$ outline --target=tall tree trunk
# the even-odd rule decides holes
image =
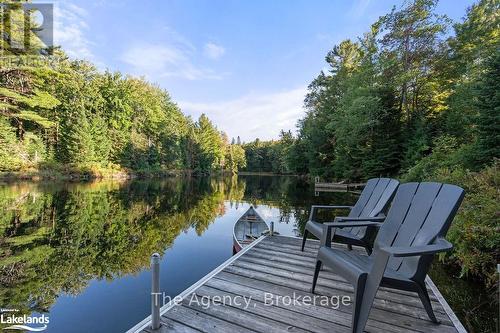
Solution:
[[[24,139],[24,131],[23,124],[21,120],[17,119],[17,135],[20,141],[23,141]]]

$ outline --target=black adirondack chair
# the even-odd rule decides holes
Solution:
[[[452,245],[444,238],[464,196],[464,190],[457,186],[438,183],[408,183],[399,186],[384,223],[368,221],[362,222],[336,222],[323,224],[323,236],[318,254],[312,286],[312,293],[314,291],[319,273],[323,264],[333,268],[334,272],[343,277],[354,286],[354,295],[352,325],[352,332],[363,332],[377,291],[380,286],[409,291],[417,292],[430,319],[434,322],[438,322],[434,314],[424,281],[435,253],[452,250]],[[367,256],[330,247],[332,236],[340,227],[379,226],[379,231],[375,240],[373,254]]]
[[[303,251],[308,234],[311,233],[320,240],[323,232],[323,224],[315,221],[315,212],[319,209],[350,209],[349,215],[336,221],[352,222],[357,221],[366,221],[366,217],[371,221],[383,221],[385,216],[382,216],[389,204],[399,184],[398,180],[387,178],[373,178],[368,181],[359,198],[354,206],[323,206],[315,205],[311,207],[309,219],[305,226],[301,250]],[[333,241],[339,243],[347,244],[349,249],[354,245],[364,247],[369,254],[372,252],[372,244],[377,228],[370,226],[362,226],[360,227],[347,227],[340,230],[335,233]]]

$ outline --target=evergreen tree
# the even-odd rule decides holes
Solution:
[[[104,165],[109,161],[109,157],[112,145],[111,141],[109,137],[109,133],[107,125],[105,121],[100,117],[93,117],[91,121],[91,133],[93,144],[94,157],[94,161]]]
[[[95,161],[96,157],[94,143],[92,134],[93,130],[91,124],[84,113],[77,114],[77,118],[67,122],[63,127],[63,134],[61,145],[60,157],[64,162],[82,166]]]
[[[22,165],[22,161],[18,157],[19,148],[14,130],[14,129],[4,117],[0,116],[0,171],[5,171],[18,170]]]
[[[242,169],[246,167],[246,162],[245,151],[240,145],[232,144],[227,146],[225,161],[226,159],[226,168],[233,174],[237,174],[238,170]]]
[[[496,158],[500,158],[500,53],[496,52],[489,60],[487,64],[486,72],[476,88],[477,97],[476,102],[479,113],[477,117],[477,144],[476,157],[479,163],[476,167],[478,170],[480,165],[491,163]]]
[[[196,125],[197,162],[196,160],[195,170],[200,173],[205,174],[209,173],[218,169],[222,166],[224,155],[223,140],[218,130],[210,121],[205,114],[201,114]]]

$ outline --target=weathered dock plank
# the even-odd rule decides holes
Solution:
[[[367,183],[329,183],[317,182],[313,185],[315,185],[315,190],[324,192],[349,191],[362,189],[366,184]]]
[[[176,304],[172,302],[161,309],[161,328],[153,331],[150,327],[150,318],[146,318],[126,333],[206,332],[350,332],[352,304],[338,304],[343,296],[352,296],[353,288],[330,269],[326,269],[320,276],[315,294],[310,293],[314,262],[318,245],[317,241],[308,242],[304,252],[299,251],[300,239],[281,236],[263,236],[200,280],[181,294],[182,302]],[[428,279],[428,288],[435,314],[442,324],[437,325],[429,321],[426,313],[416,294],[385,288],[379,289],[365,331],[374,332],[411,333],[466,332],[433,283]],[[313,298],[317,295],[329,296],[328,302],[323,301],[308,305],[289,303],[284,300],[303,299],[307,297]],[[239,299],[239,302],[221,302],[222,299],[231,300]],[[195,300],[204,299],[207,303],[201,304]]]

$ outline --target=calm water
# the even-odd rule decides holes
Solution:
[[[0,308],[17,308],[23,313],[43,313],[51,317],[47,332],[123,332],[147,316],[150,310],[150,274],[148,270],[150,253],[158,252],[162,255],[161,272],[161,290],[174,297],[232,255],[232,226],[252,203],[267,222],[274,221],[276,230],[285,235],[299,235],[307,218],[311,204],[352,204],[357,198],[347,193],[323,193],[316,197],[312,185],[292,177],[275,177],[241,176],[237,178],[171,179],[163,181],[135,181],[126,183],[106,182],[84,183],[20,183],[0,185]],[[440,284],[448,286],[451,280],[444,278]]]

